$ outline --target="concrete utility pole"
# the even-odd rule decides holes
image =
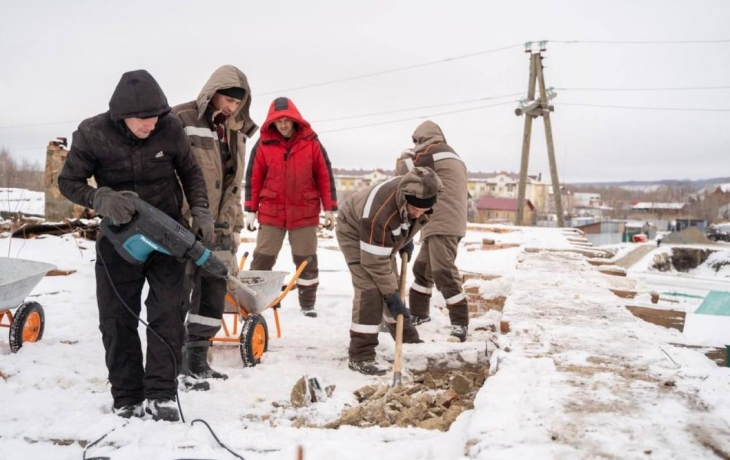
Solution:
[[[541,116],[544,121],[550,171],[557,218],[559,227],[565,226],[558,174],[555,158],[551,123],[550,118],[550,112],[554,111],[554,106],[549,105],[549,100],[556,96],[553,92],[546,89],[544,78],[542,62],[542,54],[545,50],[546,42],[539,42],[538,52],[533,51],[533,42],[527,42],[525,46],[525,52],[530,53],[530,66],[527,99],[520,101],[520,106],[515,111],[517,116],[525,115],[524,129],[517,203],[516,218],[515,225],[522,225],[523,221],[524,205],[529,157],[532,122],[534,118]],[[536,86],[539,86],[539,99],[535,99]]]

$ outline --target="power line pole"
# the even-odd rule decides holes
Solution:
[[[525,45],[525,51],[530,54],[530,66],[527,99],[520,101],[520,106],[515,111],[517,116],[525,115],[519,184],[518,192],[516,218],[515,225],[522,225],[523,221],[524,205],[526,187],[532,125],[533,119],[539,116],[543,118],[544,122],[550,172],[558,224],[559,228],[565,226],[558,173],[555,158],[550,113],[555,108],[548,102],[556,95],[550,90],[546,89],[544,78],[542,62],[546,42],[539,42],[539,49],[536,53],[533,49],[533,43],[528,41]],[[539,98],[535,100],[535,93],[536,85],[539,89]]]

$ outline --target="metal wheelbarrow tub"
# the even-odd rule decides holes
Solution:
[[[44,326],[44,312],[42,306],[36,302],[26,302],[25,298],[48,272],[56,268],[55,265],[22,259],[0,257],[0,327],[6,327],[10,329],[9,340],[11,350],[14,354],[21,348],[24,342],[35,342],[40,340],[43,334]],[[17,309],[14,316],[10,309]],[[8,323],[4,322],[7,317]]]
[[[272,301],[278,297],[281,293],[284,279],[289,272],[280,271],[246,270],[238,272],[237,279],[249,289],[246,289],[236,285],[235,292],[237,302],[246,313],[251,314],[259,314],[269,307]]]
[[[17,308],[23,303],[25,298],[48,272],[56,268],[56,266],[47,263],[28,260],[4,257],[0,257],[0,310]]]

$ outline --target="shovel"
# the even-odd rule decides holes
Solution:
[[[403,315],[399,314],[396,319],[396,341],[394,363],[394,371],[392,387],[402,386],[401,375],[401,361],[403,337],[404,319]],[[401,263],[401,272],[399,289],[399,293],[402,301],[405,303],[405,290],[407,273],[408,255],[407,253],[403,253]]]

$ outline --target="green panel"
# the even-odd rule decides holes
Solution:
[[[715,291],[711,291],[705,298],[700,307],[695,312],[695,314],[704,314],[713,315],[730,316],[730,292]]]

